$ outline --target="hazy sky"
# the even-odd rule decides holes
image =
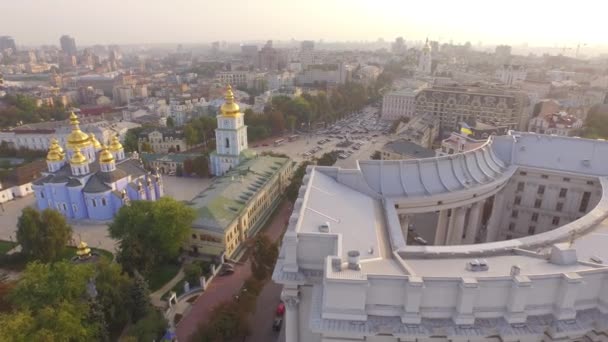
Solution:
[[[607,29],[605,24],[608,2],[604,0],[510,0],[506,1],[484,0],[214,0],[0,0],[0,35],[12,35],[19,45],[58,44],[59,35],[66,34],[74,36],[78,44],[85,45],[99,43],[203,43],[215,40],[239,41],[274,39],[374,40],[381,37],[389,41],[400,35],[407,40],[421,40],[427,37],[434,40],[461,42],[469,40],[475,45],[479,41],[489,44],[498,43],[542,45],[551,46],[574,45],[579,42],[594,45],[608,43]]]

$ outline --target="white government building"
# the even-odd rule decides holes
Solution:
[[[357,169],[343,169],[335,167],[309,167],[292,213],[273,275],[274,281],[283,285],[282,298],[286,305],[286,342],[344,342],[360,341],[383,342],[412,341],[608,341],[608,171],[608,141],[511,132],[504,136],[493,136],[484,144],[470,151],[434,158],[395,161],[359,161]],[[408,224],[422,216],[431,218],[423,229],[431,232],[433,245],[416,245]]]

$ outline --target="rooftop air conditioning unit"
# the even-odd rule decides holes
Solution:
[[[466,266],[466,269],[473,272],[488,271],[489,267],[486,260],[482,259],[474,259],[476,260],[469,261]]]
[[[322,224],[318,227],[319,232],[325,233],[329,233],[330,231],[330,226],[329,222],[326,222]]]

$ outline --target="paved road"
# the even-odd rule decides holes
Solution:
[[[207,321],[211,312],[215,306],[230,299],[236,294],[242,286],[245,280],[251,275],[250,263],[248,259],[243,265],[236,265],[234,274],[223,277],[216,277],[211,283],[206,291],[194,302],[188,315],[182,318],[177,327],[177,335],[179,341],[188,341],[190,337],[201,323]],[[285,201],[277,210],[277,212],[273,219],[262,233],[274,241],[278,240],[286,227],[286,222],[291,212],[291,204]],[[274,309],[279,301],[274,299],[274,292],[265,288],[265,291],[269,291],[273,293],[264,293],[263,299],[272,301],[268,303],[256,304],[269,306]],[[264,342],[269,342],[272,340],[264,340]],[[264,330],[260,333],[262,334],[267,330]],[[257,330],[256,325],[253,329]]]

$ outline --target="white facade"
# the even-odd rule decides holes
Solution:
[[[406,161],[359,161],[357,168],[348,170],[332,167],[309,167],[299,192],[272,278],[283,286],[282,298],[286,306],[286,342],[378,341],[387,342],[416,341],[606,341],[608,328],[608,251],[605,247],[608,230],[608,142],[513,132],[506,136],[491,137],[487,143],[473,150],[448,156]],[[410,220],[418,214],[437,214],[435,230],[434,246],[414,246],[408,238]]]
[[[517,85],[521,84],[526,79],[527,73],[526,69],[522,66],[518,65],[512,65],[504,65],[496,71],[496,78],[506,85],[510,86]]]
[[[404,89],[398,91],[392,92],[383,96],[381,117],[385,120],[396,120],[403,117],[412,118],[416,112],[416,95],[418,94],[418,90],[412,89]]]

